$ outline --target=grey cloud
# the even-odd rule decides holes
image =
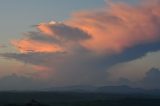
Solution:
[[[121,85],[128,85],[134,87],[142,88],[147,89],[160,89],[160,82],[159,84],[160,80],[160,69],[156,68],[151,68],[149,71],[148,69],[148,73],[147,71],[145,77],[140,80],[136,81],[132,81],[128,79],[124,78],[120,78],[118,81],[112,82],[112,84]]]
[[[6,48],[6,45],[4,45],[0,44],[0,48]]]
[[[52,71],[54,73],[49,73],[53,75],[52,76],[53,82],[56,84],[61,83],[62,85],[67,84],[84,84],[82,83],[89,84],[97,84],[101,82],[101,83],[105,81],[107,74],[106,76],[105,71],[100,68],[100,66],[96,65],[96,58],[99,58],[89,52],[85,51],[81,52],[75,54],[61,53],[37,53],[19,54],[15,54],[17,53],[11,54],[13,53],[7,54],[1,54],[5,57],[11,59],[11,58],[25,63],[37,65],[41,65],[49,67]]]
[[[25,53],[27,54],[23,53],[19,54],[20,53],[6,53],[0,54],[0,56],[5,57],[7,59],[15,59],[15,60],[30,64],[39,65],[53,66],[54,63],[58,62],[58,60],[62,59],[64,57],[65,53],[61,52],[57,52],[55,53]],[[51,65],[50,62],[53,62]]]
[[[61,38],[67,40],[74,40],[72,41],[83,40],[91,38],[89,37],[91,36],[82,30],[78,28],[70,26],[60,23],[61,24],[57,24],[49,25],[50,28],[54,31],[55,35],[56,35]]]
[[[5,76],[1,78],[0,79],[0,90],[4,90],[2,91],[9,90],[39,90],[45,88],[45,84],[41,82],[30,77],[15,75],[17,74],[13,74],[11,75]]]
[[[152,88],[153,89],[160,88],[160,82],[159,84],[160,80],[160,70],[156,68],[153,68],[151,69],[147,72],[145,78],[144,76],[144,80],[143,78],[141,82],[142,84],[140,85],[142,85],[146,88]]]
[[[42,33],[37,31],[38,32],[34,31],[29,31],[31,32],[23,33],[24,38],[33,40],[41,42],[54,43],[59,43],[60,41],[55,38],[50,36],[46,36],[46,35]]]

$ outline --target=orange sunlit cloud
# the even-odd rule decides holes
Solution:
[[[100,10],[94,11],[84,11],[73,14],[73,17],[69,20],[66,21],[66,23],[75,27],[77,27],[83,30],[88,33],[92,36],[92,39],[89,39],[83,42],[82,45],[91,50],[96,52],[105,53],[118,53],[123,51],[124,49],[132,47],[139,44],[148,43],[154,41],[159,40],[160,36],[159,34],[160,16],[160,8],[158,4],[154,3],[146,3],[142,2],[144,3],[137,5],[139,6],[133,6],[128,4],[118,3],[110,3],[109,7]]]
[[[59,45],[47,43],[35,41],[36,40],[24,39],[22,40],[16,40],[12,41],[12,44],[22,53],[37,52],[49,52],[47,53],[51,52],[55,52],[62,51],[64,50],[58,46]]]
[[[38,25],[37,28],[43,33],[49,36],[53,36],[54,34],[52,30],[49,26],[53,24],[42,23]]]

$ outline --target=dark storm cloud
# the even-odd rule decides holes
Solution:
[[[160,88],[160,83],[159,85],[160,79],[160,70],[156,68],[153,68],[151,69],[147,72],[145,77],[143,78],[140,85],[141,85],[146,88],[157,89],[155,88]]]
[[[120,63],[131,61],[139,58],[144,56],[146,53],[151,52],[155,52],[159,50],[160,50],[160,42],[154,42],[156,43],[151,43],[140,45],[135,46],[135,47],[127,49],[122,53],[117,55],[113,55],[109,57],[107,56],[102,57],[102,58],[99,60],[103,62],[100,64],[104,64],[102,65],[106,64],[107,68],[109,68],[114,65]]]

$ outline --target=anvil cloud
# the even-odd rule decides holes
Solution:
[[[76,13],[74,13],[73,17],[69,20],[68,24],[79,28],[90,34],[92,38],[84,42],[83,45],[87,48],[96,52],[98,52],[103,53],[101,52],[110,53],[119,53],[124,51],[125,49],[133,47],[133,46],[145,43],[152,43],[150,42],[158,41],[160,37],[160,33],[159,29],[160,25],[160,14],[159,1],[155,2],[153,1],[149,2],[145,1],[148,3],[141,2],[143,3],[136,5],[129,5],[124,3],[114,4],[116,3],[111,3],[106,7],[100,10],[90,11],[83,11]]]

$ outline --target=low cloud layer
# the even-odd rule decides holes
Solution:
[[[83,11],[77,12],[69,19],[62,22],[56,22],[42,23],[36,26],[37,31],[35,31],[24,33],[24,38],[17,40],[13,40],[11,41],[13,45],[20,53],[7,53],[0,55],[9,59],[15,59],[19,61],[33,65],[39,70],[43,70],[47,73],[47,77],[51,80],[53,84],[58,85],[67,85],[92,84],[101,85],[106,83],[109,74],[107,74],[108,68],[112,67],[117,64],[133,60],[142,56],[149,52],[154,51],[160,50],[160,48],[158,45],[160,42],[160,30],[159,32],[160,24],[160,2],[147,3],[143,1],[139,4],[135,5],[131,5],[123,3],[111,3],[102,9]]]
[[[147,89],[151,89],[155,90],[156,89],[160,89],[160,83],[159,85],[160,77],[160,70],[157,68],[152,68],[148,70],[145,70],[148,72],[146,72],[144,77],[140,80],[134,81],[132,81],[126,78],[120,78],[119,81],[118,81],[114,84],[123,85],[127,85],[135,87]]]

